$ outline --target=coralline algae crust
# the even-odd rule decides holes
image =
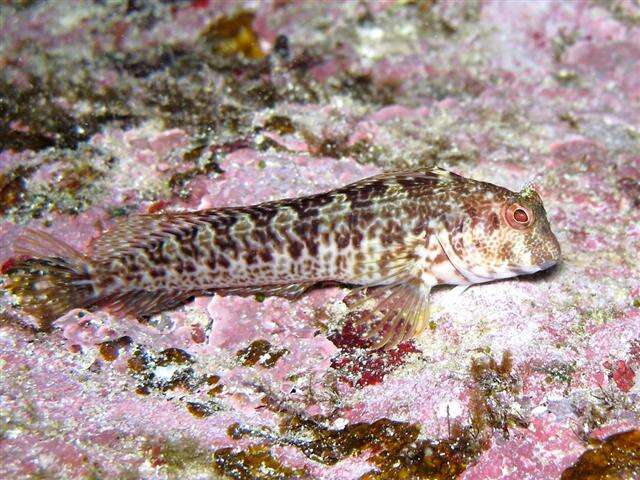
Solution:
[[[422,336],[389,352],[369,352],[342,301],[346,288],[316,289],[295,303],[278,298],[202,297],[144,323],[99,312],[73,311],[54,322],[51,333],[39,332],[3,291],[0,304],[0,478],[95,478],[378,479],[413,478],[482,480],[632,478],[639,473],[640,337],[640,130],[640,10],[629,1],[595,2],[215,2],[197,0],[178,3],[79,4],[10,2],[0,10],[0,96],[5,99],[0,130],[0,262],[4,270],[13,258],[13,242],[25,227],[42,228],[89,253],[94,237],[122,217],[137,213],[242,205],[324,191],[385,170],[433,164],[516,190],[533,181],[563,250],[563,263],[549,272],[473,287],[460,296],[443,287],[433,294],[430,326]]]

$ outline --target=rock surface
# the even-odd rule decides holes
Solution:
[[[478,480],[604,478],[639,478],[640,362],[640,9],[634,1],[588,2],[219,2],[195,0],[178,2],[9,2],[0,8],[0,265],[11,261],[15,237],[26,227],[40,227],[87,251],[93,239],[118,218],[139,212],[239,205],[323,191],[385,170],[437,164],[452,171],[515,189],[534,181],[562,247],[564,263],[550,272],[477,286],[456,297],[446,287],[433,294],[431,328],[417,339],[386,353],[365,350],[342,301],[347,289],[316,290],[295,303],[276,298],[206,297],[142,323],[97,312],[73,311],[56,321],[50,333],[38,332],[5,293],[0,303],[0,478],[352,479],[423,478]]]

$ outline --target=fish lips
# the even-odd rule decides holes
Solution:
[[[554,266],[559,263],[559,259],[551,259],[529,266],[522,266],[512,267],[512,271],[517,275],[527,275],[536,273],[541,271],[546,270]]]

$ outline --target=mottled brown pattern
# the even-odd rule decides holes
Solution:
[[[439,283],[463,284],[481,282],[545,268],[559,259],[559,246],[550,230],[540,198],[531,190],[516,193],[494,185],[465,178],[438,168],[381,174],[322,194],[270,202],[253,206],[213,209],[191,212],[135,216],[125,220],[97,240],[90,259],[74,252],[54,239],[43,240],[44,234],[35,235],[41,240],[37,247],[24,247],[23,252],[45,263],[47,245],[64,251],[63,256],[73,255],[83,271],[70,278],[83,288],[86,298],[73,304],[62,301],[48,309],[26,306],[43,315],[56,315],[71,307],[109,304],[124,313],[147,315],[176,304],[194,294],[215,292],[245,294],[260,292],[290,296],[300,293],[313,284],[329,282],[373,287],[389,286],[389,295],[375,295],[398,310],[407,309],[407,316],[384,316],[401,339],[419,333],[426,317],[418,311],[427,308],[429,289]],[[45,298],[37,289],[33,262],[16,267],[20,271],[9,287],[34,301]],[[510,227],[505,211],[515,205],[525,205],[537,218],[527,229]],[[59,265],[55,264],[47,271],[56,286]],[[415,324],[406,327],[407,317]],[[383,333],[388,343],[391,334]]]

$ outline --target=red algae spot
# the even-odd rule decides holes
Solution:
[[[561,480],[623,480],[637,478],[640,473],[640,430],[632,430],[611,435],[602,441],[596,440],[591,440],[592,445],[582,454],[574,464],[562,473]]]
[[[193,324],[191,327],[191,337],[194,343],[199,344],[203,344],[206,340],[206,335],[203,327],[199,324]]]
[[[271,344],[267,340],[261,339],[253,342],[248,346],[235,353],[239,361],[245,366],[253,366],[257,364],[265,368],[272,368],[282,356],[289,352],[287,349],[273,349]]]
[[[386,376],[402,365],[406,356],[419,351],[412,342],[405,342],[392,349],[375,351],[365,350],[374,342],[365,339],[360,330],[351,322],[347,322],[341,331],[329,338],[335,345],[341,349],[340,353],[332,359],[332,367],[340,373],[343,379],[353,385],[360,387],[381,383]]]
[[[209,0],[192,0],[191,4],[190,5],[191,8],[198,9],[205,8],[209,6]]]
[[[10,258],[3,262],[0,266],[0,274],[5,274],[11,270],[16,266],[17,260],[14,258]]]
[[[214,456],[214,468],[216,472],[229,478],[237,480],[281,480],[310,478],[306,471],[302,469],[295,469],[285,466],[278,460],[272,456],[269,447],[261,445],[254,445],[247,449],[235,452],[233,448],[222,448],[215,451]]]
[[[635,371],[623,360],[619,360],[613,365],[609,362],[605,362],[604,366],[610,370],[610,376],[621,391],[626,393],[630,391],[634,384],[635,380]]]
[[[168,202],[164,200],[159,200],[155,202],[148,206],[146,213],[148,214],[152,214],[159,213],[163,212],[168,205],[169,207],[169,202]]]

